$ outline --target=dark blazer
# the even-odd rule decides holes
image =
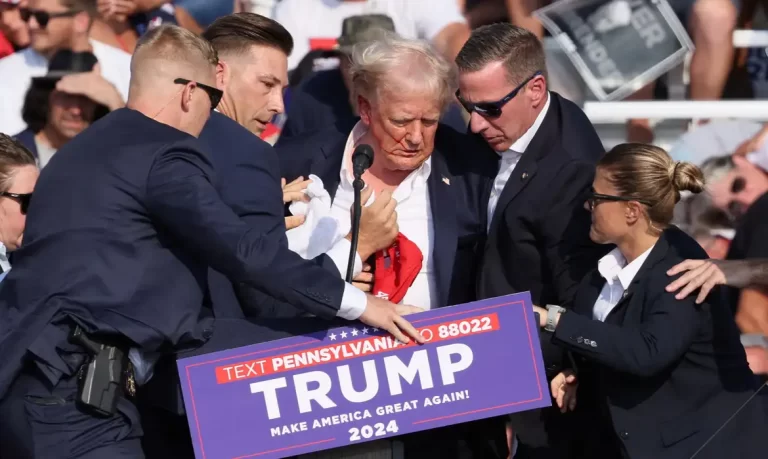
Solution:
[[[672,279],[666,274],[669,269],[685,259],[702,259],[707,257],[705,251],[690,237],[675,227],[671,227],[662,234],[622,299],[602,323],[592,318],[593,307],[605,281],[596,270],[585,278],[574,299],[572,311],[562,316],[552,338],[553,342],[594,363],[584,370],[581,389],[593,393],[586,398],[609,411],[614,439],[618,438],[624,450],[624,457],[668,459],[690,458],[756,390],[755,378],[749,369],[736,326],[721,291],[713,292],[702,305],[695,305],[695,295],[679,301],[665,289]],[[730,457],[737,458],[765,457],[764,435],[767,429],[764,397],[757,397],[698,455],[697,459]]]
[[[202,342],[213,334],[212,321],[200,320],[209,265],[239,283],[247,283],[323,318],[336,317],[345,285],[343,280],[282,247],[275,239],[249,228],[221,199],[211,183],[216,181],[207,155],[197,139],[127,108],[108,114],[58,151],[41,175],[27,216],[24,245],[15,253],[14,268],[4,280],[0,295],[0,399],[29,354],[47,363],[41,367],[54,385],[62,374],[72,375],[77,368],[58,353],[65,348],[70,321],[81,323],[87,331],[116,335],[147,351],[165,350]]]
[[[278,146],[283,141],[296,137],[305,137],[326,129],[334,129],[340,132],[349,132],[360,118],[353,113],[349,103],[349,92],[344,83],[341,71],[337,69],[321,71],[313,74],[291,90],[290,99],[287,105],[286,120],[277,142]],[[467,123],[462,116],[461,108],[455,104],[450,104],[441,121],[455,129],[463,132],[466,128]]]
[[[608,249],[589,240],[590,214],[584,207],[585,196],[591,186],[597,161],[605,151],[592,125],[578,106],[550,91],[550,106],[540,127],[509,178],[497,204],[489,230],[477,286],[479,298],[489,298],[517,292],[530,291],[533,303],[542,306],[549,304],[568,306],[581,279],[596,266],[597,261]],[[556,372],[561,353],[557,348],[542,340],[545,362]]]
[[[264,234],[287,250],[287,243],[280,178],[280,166],[277,155],[273,147],[230,118],[213,111],[200,136],[200,141],[207,146],[217,179],[216,188],[221,198],[252,230]],[[243,284],[234,284],[221,273],[211,269],[209,273],[210,296],[215,317],[256,317],[260,310],[276,308],[282,303],[263,292]],[[328,257],[322,255],[314,261],[335,276],[340,277],[338,269]]]
[[[469,302],[475,299],[474,282],[478,260],[478,249],[482,247],[485,236],[487,204],[491,184],[496,172],[497,158],[484,143],[473,137],[460,133],[441,123],[437,129],[428,186],[434,229],[434,241],[433,256],[439,304],[444,306]],[[326,189],[333,200],[340,181],[340,171],[349,131],[343,132],[329,130],[309,138],[283,142],[277,146],[283,176],[289,181],[299,176],[314,174],[321,178]]]
[[[36,158],[38,158],[38,153],[36,144],[35,139],[35,133],[30,129],[28,128],[23,131],[15,135],[14,138],[27,148],[34,156]]]

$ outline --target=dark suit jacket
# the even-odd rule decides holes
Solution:
[[[334,129],[340,132],[349,132],[360,118],[353,113],[349,103],[349,92],[344,83],[342,75],[339,69],[316,72],[299,84],[295,89],[291,89],[290,101],[287,106],[286,120],[277,143],[278,145],[286,140],[297,137],[305,137],[326,129]],[[467,124],[462,115],[461,108],[455,104],[451,104],[442,118],[442,122],[458,130],[463,132]]]
[[[484,143],[473,137],[458,132],[442,123],[437,130],[428,187],[434,228],[434,244],[433,255],[439,305],[443,306],[463,303],[475,300],[474,283],[476,273],[478,250],[482,245],[485,235],[488,196],[496,170],[497,158]],[[314,174],[321,178],[326,189],[333,199],[338,188],[344,151],[349,132],[328,131],[306,139],[298,139],[280,144],[277,148],[283,176],[289,181],[299,176]]]
[[[575,297],[572,311],[562,316],[552,338],[553,342],[581,356],[593,365],[582,369],[581,392],[592,393],[584,399],[608,409],[613,425],[614,438],[618,436],[625,449],[624,457],[670,459],[689,458],[729,419],[756,389],[755,379],[748,367],[738,331],[721,291],[711,294],[703,304],[695,305],[695,295],[679,301],[664,289],[673,280],[666,274],[669,269],[684,259],[706,259],[706,253],[693,239],[674,226],[664,232],[639,271],[624,297],[603,322],[592,319],[593,307],[605,281],[596,270],[585,278]],[[765,457],[763,440],[767,427],[763,397],[758,397],[698,455],[696,459],[729,457],[738,458]]]
[[[14,138],[27,148],[34,156],[36,158],[38,157],[38,153],[37,148],[35,141],[35,133],[30,129],[28,128],[23,131],[15,135]]]
[[[489,298],[517,292],[530,291],[533,303],[543,307],[547,304],[569,306],[579,282],[596,265],[597,261],[607,250],[589,240],[590,214],[583,206],[586,193],[591,186],[597,161],[605,151],[592,125],[578,106],[550,91],[550,106],[542,123],[510,177],[500,197],[490,226],[478,283],[479,298]],[[559,349],[542,340],[544,359],[551,371],[557,371],[561,355]]]
[[[213,111],[200,136],[200,141],[206,145],[217,177],[216,189],[224,202],[254,231],[264,234],[287,250],[287,243],[280,178],[280,167],[277,155],[272,146],[260,139],[235,121],[220,113]],[[282,303],[261,291],[243,284],[234,284],[221,273],[211,269],[209,275],[210,296],[215,317],[256,317],[260,310],[277,308]],[[338,269],[328,257],[322,255],[314,261],[336,276],[340,276]]]
[[[212,168],[199,140],[130,109],[121,109],[107,115],[59,150],[41,174],[27,218],[24,245],[15,253],[14,266],[0,288],[0,392],[1,399],[29,352],[45,363],[42,367],[53,384],[64,374],[72,375],[78,367],[58,353],[67,347],[68,321],[80,322],[87,332],[116,335],[145,350],[165,350],[205,340],[212,333],[210,321],[200,321],[209,265],[239,283],[248,283],[320,317],[336,317],[345,285],[343,280],[284,248],[277,240],[250,228],[220,198],[212,184],[215,180]]]

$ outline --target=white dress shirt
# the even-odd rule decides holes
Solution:
[[[550,103],[550,97],[547,93],[547,100],[543,108],[531,126],[507,151],[500,153],[501,161],[499,171],[494,181],[489,200],[488,209],[488,220],[487,224],[489,230],[491,224],[493,215],[498,204],[499,199],[509,179],[520,159],[534,137],[542,123],[548,111]]]
[[[603,322],[606,318],[619,302],[649,255],[653,247],[652,246],[629,264],[617,247],[598,261],[598,272],[607,280],[603,287],[593,308],[593,319]]]
[[[401,302],[423,308],[438,307],[432,302],[436,298],[432,252],[434,229],[427,183],[431,170],[431,158],[428,158],[421,166],[409,174],[392,193],[397,203],[396,208],[400,232],[415,244],[424,256],[422,266],[414,281]],[[353,179],[351,172],[351,155],[359,140],[367,131],[366,125],[359,121],[348,138],[340,172],[340,182],[332,206],[331,214],[338,220],[342,232],[348,232],[351,227],[350,209],[354,199],[352,183]],[[373,202],[376,196],[372,196],[369,203]]]

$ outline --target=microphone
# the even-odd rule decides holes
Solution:
[[[362,144],[357,146],[353,153],[352,157],[353,173],[355,179],[360,178],[365,171],[373,164],[374,156],[373,148],[367,144]]]
[[[360,144],[354,151],[352,157],[353,174],[354,178],[353,184],[354,204],[353,202],[351,233],[352,231],[351,245],[346,274],[346,282],[351,283],[353,275],[354,265],[358,244],[361,214],[362,210],[361,197],[361,192],[365,185],[361,175],[373,164],[374,156],[373,148],[367,144]]]

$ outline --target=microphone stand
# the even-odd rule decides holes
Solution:
[[[346,279],[347,284],[352,282],[353,273],[357,251],[359,235],[362,208],[361,197],[361,192],[365,185],[365,184],[361,177],[362,174],[354,173],[353,190],[354,197],[352,221],[351,232],[352,232],[351,245],[346,274]]]

